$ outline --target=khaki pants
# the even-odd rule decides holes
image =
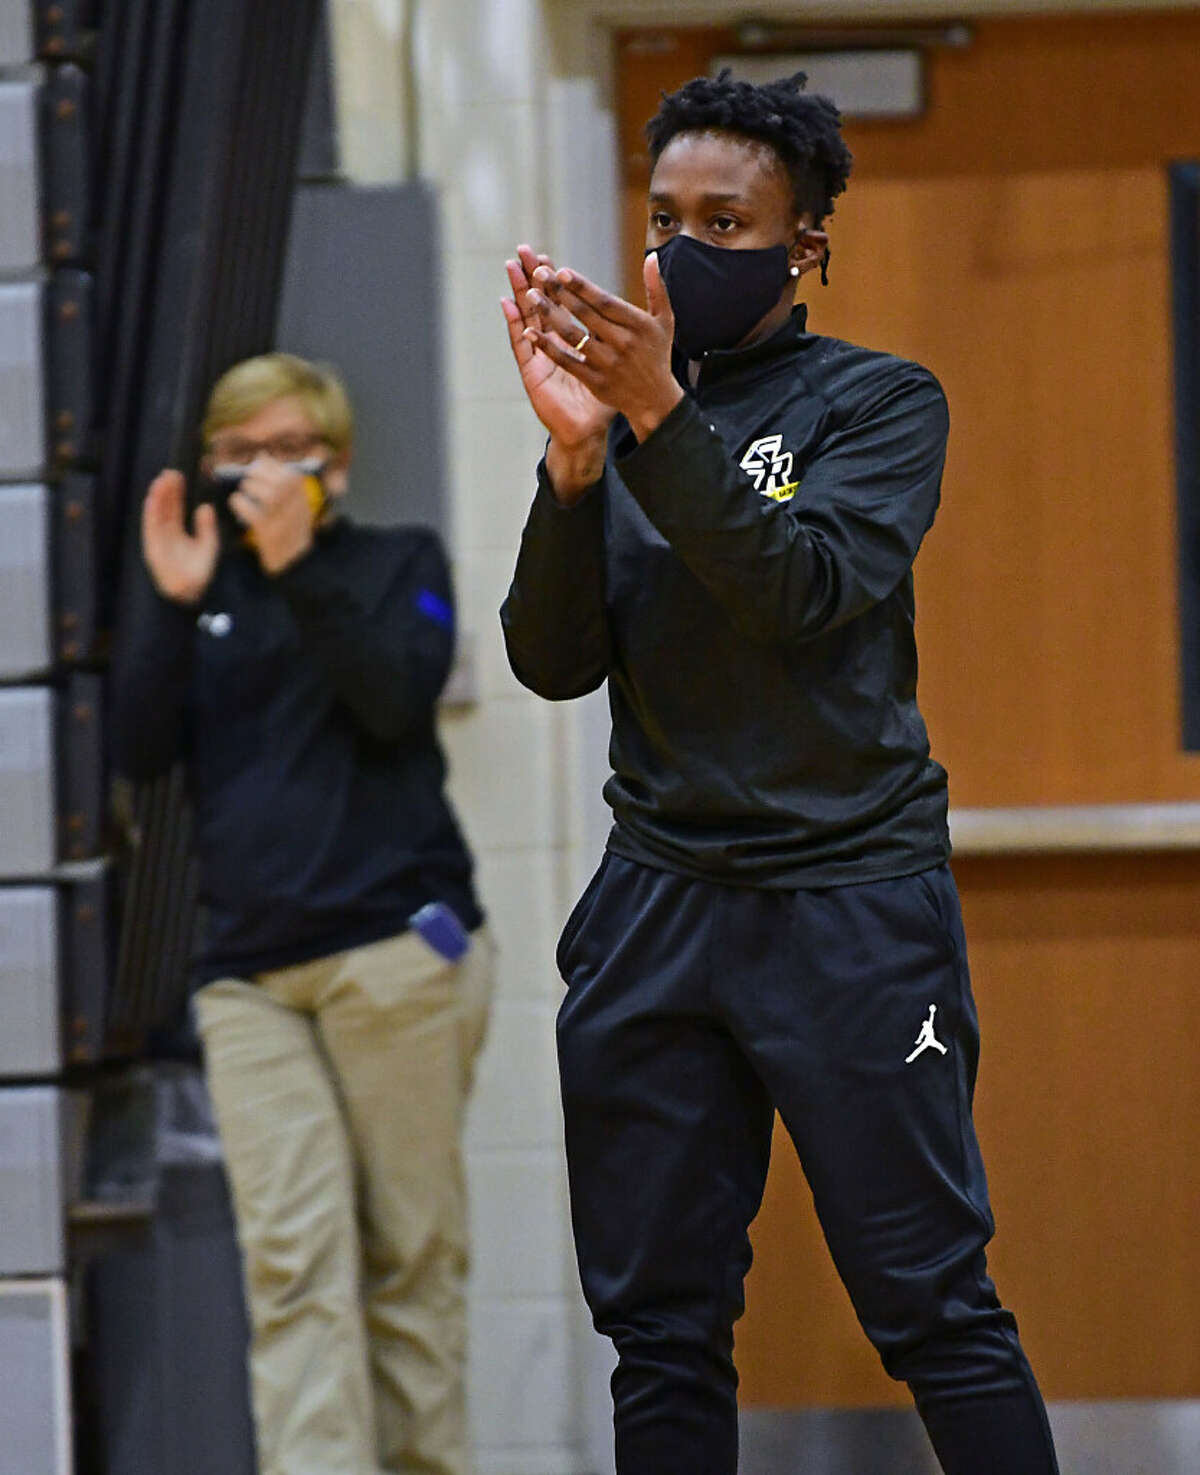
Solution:
[[[250,1370],[261,1475],[375,1475],[381,1471],[463,1475],[468,1466],[464,1387],[467,1226],[460,1135],[473,1066],[484,1035],[492,982],[494,950],[484,930],[460,964],[449,964],[411,932],[332,956],[260,975],[255,983],[222,979],[201,989],[194,1002],[206,1053],[208,1079],[232,1190],[252,1331]]]

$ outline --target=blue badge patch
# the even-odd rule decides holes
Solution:
[[[453,612],[449,604],[431,590],[421,590],[415,600],[418,611],[427,618],[447,630],[453,629]]]

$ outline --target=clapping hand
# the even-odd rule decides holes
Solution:
[[[537,325],[525,329],[524,338],[600,404],[623,413],[639,440],[645,439],[666,417],[684,395],[670,367],[675,320],[654,252],[645,260],[644,277],[647,305],[644,310],[599,287],[572,269],[554,270],[547,262],[536,265],[527,299],[537,316]]]
[[[588,387],[564,369],[556,354],[570,352],[570,342],[583,334],[563,313],[558,324],[568,337],[552,326],[542,332],[538,304],[543,295],[532,286],[535,271],[553,269],[549,257],[537,254],[527,245],[520,245],[517,258],[505,262],[513,296],[500,302],[508,327],[511,347],[528,400],[551,437],[546,462],[557,495],[562,502],[574,501],[600,477],[603,469],[607,431],[616,411],[601,402]]]
[[[270,575],[278,574],[310,550],[314,543],[313,514],[303,472],[267,456],[258,456],[247,468],[236,490],[229,498],[229,509],[253,535],[252,544],[264,572]]]
[[[144,502],[142,516],[142,538],[144,558],[157,589],[166,598],[184,605],[195,604],[204,596],[216,566],[220,547],[215,508],[205,503],[195,510],[193,533],[185,525],[185,479],[178,470],[164,470],[152,482]]]

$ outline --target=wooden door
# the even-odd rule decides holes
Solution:
[[[812,329],[913,357],[935,370],[947,390],[953,423],[942,510],[917,566],[922,704],[957,807],[1197,800],[1200,756],[1180,749],[1165,165],[1200,153],[1200,15],[1181,14],[979,21],[969,50],[930,54],[928,115],[917,121],[848,126],[856,173],[830,224],[834,252],[829,289],[806,285]],[[991,1261],[1049,1397],[1200,1395],[1200,1283],[1190,1259],[1190,1228],[1200,1221],[1200,1030],[1200,855],[1074,855],[958,861],[985,1043],[977,1110],[999,1227]],[[790,1145],[779,1138],[765,1206],[754,1229],[756,1259],[738,1343],[746,1402],[873,1404],[905,1398],[881,1373],[830,1267]],[[647,165],[638,130],[659,96],[735,47],[729,32],[622,32],[617,39],[628,293],[638,293]]]

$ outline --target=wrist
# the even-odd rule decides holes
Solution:
[[[158,594],[166,601],[184,608],[192,608],[198,606],[202,601],[207,588],[207,582],[199,583],[192,581],[164,581],[152,576],[152,581]]]
[[[646,440],[672,412],[684,397],[684,391],[673,378],[668,385],[664,385],[662,391],[655,396],[652,402],[626,411],[626,418],[639,444]]]
[[[293,520],[285,526],[273,526],[269,523],[261,524],[253,529],[252,545],[264,574],[273,579],[306,557],[315,546],[314,528],[307,507],[302,520]]]
[[[605,435],[593,438],[574,446],[565,446],[551,438],[545,457],[546,469],[557,501],[566,506],[579,500],[586,491],[602,478],[605,463],[607,439]]]
[[[264,573],[269,577],[274,578],[289,570],[307,556],[314,546],[314,541],[310,539],[305,545],[291,549],[285,554],[268,554],[259,549],[259,561]]]

